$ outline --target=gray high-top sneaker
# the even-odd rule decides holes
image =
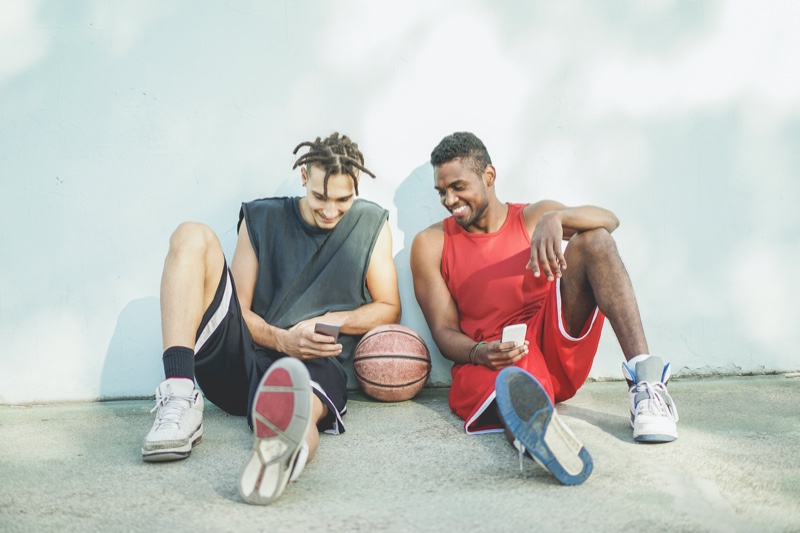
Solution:
[[[650,356],[637,362],[631,367],[630,362],[623,363],[622,368],[629,387],[629,392],[631,419],[634,440],[639,442],[656,443],[675,441],[678,437],[676,424],[679,418],[676,406],[667,390],[667,385],[670,375],[670,364],[664,365],[661,358],[654,356]]]

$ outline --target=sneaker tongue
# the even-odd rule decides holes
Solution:
[[[660,357],[652,356],[642,361],[636,363],[635,373],[636,375],[637,383],[645,381],[652,383],[662,382],[664,367],[663,362]]]
[[[178,378],[171,378],[164,381],[164,385],[169,384],[173,395],[177,396],[190,397],[194,389],[194,382],[188,379]]]

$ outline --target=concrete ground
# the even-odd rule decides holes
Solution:
[[[587,383],[575,398],[557,408],[594,457],[594,472],[586,484],[565,488],[529,459],[521,472],[517,455],[500,434],[468,436],[448,408],[446,390],[425,390],[414,401],[385,405],[359,396],[351,400],[343,436],[323,436],[317,457],[274,505],[265,508],[242,503],[234,487],[252,442],[243,418],[229,416],[207,403],[204,439],[187,460],[152,465],[141,461],[140,444],[152,422],[152,400],[0,408],[0,531],[588,531],[800,531],[800,379],[772,376],[674,380],[669,387],[680,411],[679,440],[665,445],[634,444],[628,422],[626,387],[621,382]]]

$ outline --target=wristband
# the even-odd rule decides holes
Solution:
[[[468,356],[469,361],[473,366],[477,366],[477,363],[474,362],[474,356],[478,347],[483,344],[485,344],[485,342],[480,341],[482,342],[479,342],[473,346],[469,353],[469,358]]]

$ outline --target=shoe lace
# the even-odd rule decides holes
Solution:
[[[167,385],[165,394],[157,397],[156,404],[150,412],[157,411],[156,420],[156,425],[160,427],[163,426],[171,426],[176,427],[179,425],[184,412],[189,408],[193,399],[192,396],[181,396],[174,394],[170,386]]]
[[[664,383],[660,382],[651,383],[646,381],[642,381],[631,387],[630,391],[635,394],[646,391],[649,401],[641,400],[636,404],[636,410],[640,413],[647,410],[656,415],[666,416],[678,422],[678,414],[677,409]]]
[[[523,461],[525,450],[524,445],[518,439],[514,439],[513,446],[518,450],[519,464],[520,472],[524,471]]]

